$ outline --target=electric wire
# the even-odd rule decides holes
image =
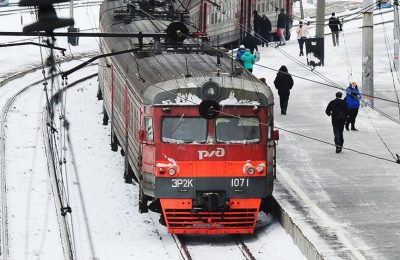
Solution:
[[[387,56],[389,62],[389,66],[392,78],[393,87],[398,104],[399,116],[399,121],[400,119],[400,105],[398,92],[396,86],[394,75],[394,74],[391,61],[394,60],[389,49],[389,42],[388,38],[384,21],[382,13],[381,16],[384,34],[385,44]],[[400,84],[400,81],[398,77],[397,78],[397,79]],[[395,74],[398,76],[398,73]]]

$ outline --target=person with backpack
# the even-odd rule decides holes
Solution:
[[[348,107],[346,103],[342,98],[342,94],[341,92],[337,92],[336,94],[336,98],[329,103],[326,109],[325,113],[329,116],[331,116],[332,124],[334,135],[334,140],[336,148],[336,153],[340,153],[342,151],[343,143],[344,143],[343,134],[344,126],[349,113],[349,111]]]

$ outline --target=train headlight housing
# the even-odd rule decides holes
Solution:
[[[249,167],[247,170],[247,172],[249,175],[253,175],[255,173],[255,169],[253,167]]]
[[[266,164],[265,163],[261,163],[259,164],[255,167],[256,171],[260,174],[263,174],[266,168]]]
[[[166,173],[165,169],[161,167],[159,169],[159,174],[163,174],[162,175]]]
[[[204,83],[201,88],[201,93],[204,100],[211,100],[215,101],[219,99],[221,92],[219,84],[211,79],[210,80]]]
[[[169,168],[168,170],[168,174],[172,176],[173,175],[175,175],[176,171],[174,168]]]

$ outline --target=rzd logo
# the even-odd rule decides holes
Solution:
[[[213,150],[209,152],[207,151],[198,151],[199,156],[199,160],[202,160],[204,158],[210,158],[215,156],[216,157],[223,157],[225,154],[225,150],[222,148],[218,148],[215,150]]]

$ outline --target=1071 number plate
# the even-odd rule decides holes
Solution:
[[[249,179],[247,178],[234,178],[232,179],[231,180],[231,187],[236,187],[234,188],[241,187],[249,187]]]

